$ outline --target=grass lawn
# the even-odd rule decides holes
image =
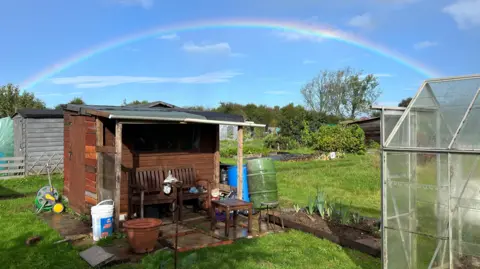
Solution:
[[[359,268],[366,269],[380,268],[380,260],[359,252],[342,248],[335,244],[301,232],[292,231],[287,233],[271,235],[256,239],[242,240],[232,245],[199,250],[192,253],[180,254],[183,259],[193,258],[194,262],[184,268],[339,268]],[[61,239],[57,232],[51,229],[33,213],[33,204],[35,193],[40,187],[49,184],[44,177],[17,179],[0,181],[0,244],[0,260],[3,268],[90,268],[78,255],[78,250],[65,243],[53,245],[55,241]],[[354,207],[366,214],[378,216],[380,206],[379,175],[373,156],[349,156],[345,159],[332,161],[319,161],[288,163],[277,163],[279,190],[283,202],[289,204],[298,203],[303,206],[308,200],[308,194],[314,194],[317,186],[322,188],[329,196],[345,203],[353,202]],[[160,268],[160,262],[165,260],[167,253],[161,252],[144,258],[141,264],[118,265],[112,268]],[[32,235],[40,235],[44,238],[35,246],[25,246],[25,240]],[[58,177],[52,180],[56,188],[62,189],[62,180]],[[17,197],[24,194],[27,197]]]
[[[379,156],[372,154],[364,155],[347,155],[345,158],[328,161],[290,162],[275,162],[277,173],[277,180],[280,199],[284,207],[289,207],[297,204],[301,207],[305,207],[308,203],[309,195],[315,196],[318,187],[327,195],[329,200],[334,200],[348,205],[352,204],[351,209],[367,216],[376,217],[380,217],[381,184],[379,162]],[[234,164],[237,162],[232,159],[221,159],[225,163]]]

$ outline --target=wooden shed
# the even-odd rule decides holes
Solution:
[[[77,212],[88,213],[91,206],[104,199],[115,199],[115,224],[128,217],[129,176],[131,171],[150,167],[164,167],[173,168],[187,165],[193,166],[197,180],[205,180],[215,185],[220,182],[219,124],[239,126],[239,136],[238,165],[242,168],[243,126],[260,127],[264,126],[245,121],[242,116],[211,112],[195,111],[178,108],[163,108],[73,105],[69,104],[64,107],[65,128],[64,133],[65,144],[64,194],[69,200],[69,206]],[[242,180],[242,169],[239,169],[239,180]]]
[[[63,172],[63,166],[64,146],[63,135],[64,123],[62,110],[44,109],[20,109],[12,116],[14,127],[14,157],[23,157],[25,161],[25,175],[47,174],[46,165],[48,161],[52,172]]]
[[[347,123],[347,125],[351,125],[354,124],[359,125],[359,126],[364,132],[366,141],[374,141],[378,143],[380,143],[380,117],[374,117],[374,118],[359,120]]]

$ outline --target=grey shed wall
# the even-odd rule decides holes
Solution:
[[[45,165],[49,162],[52,172],[63,172],[64,124],[63,118],[25,118],[19,114],[13,116],[14,124],[14,136],[15,134],[14,148],[15,156],[19,157],[23,156],[25,159],[27,175],[46,174],[47,172]]]

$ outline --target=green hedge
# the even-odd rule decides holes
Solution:
[[[353,125],[347,126],[341,125],[331,126],[325,125],[320,127],[318,131],[312,134],[311,135],[312,147],[316,150],[327,152],[339,151],[342,152],[362,154],[366,152],[365,139],[365,135],[363,130],[357,125]]]
[[[243,153],[244,155],[257,154],[261,154],[265,156],[269,154],[269,149],[261,147],[257,147],[249,145],[244,145],[243,149]],[[231,146],[233,147],[221,147],[220,150],[220,156],[226,158],[232,157],[237,155],[237,149],[236,145],[235,147]]]

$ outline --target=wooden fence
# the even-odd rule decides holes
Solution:
[[[24,157],[1,157],[0,160],[0,180],[4,179],[24,177],[25,173],[25,166]]]

